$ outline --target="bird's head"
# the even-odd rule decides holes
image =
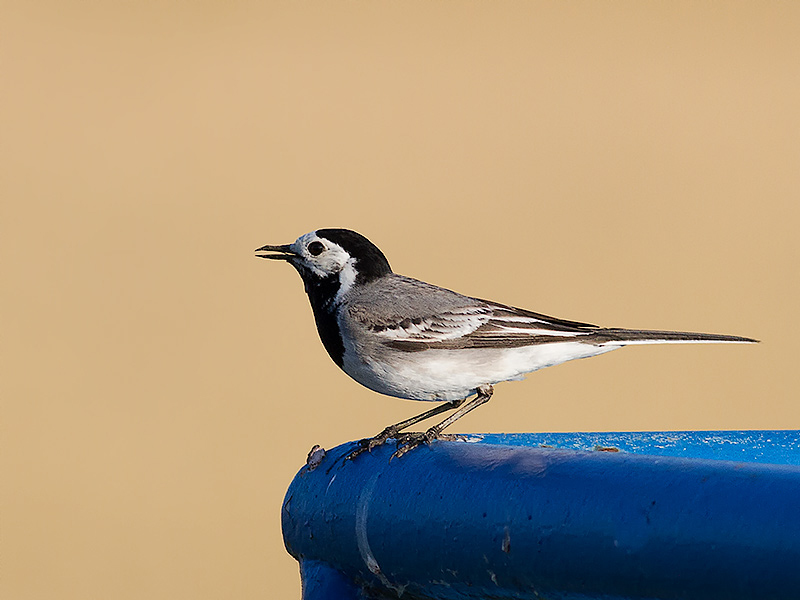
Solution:
[[[307,287],[315,283],[334,280],[339,283],[339,289],[347,289],[354,283],[362,284],[392,272],[387,260],[381,251],[365,237],[353,231],[345,229],[330,228],[317,230],[299,237],[294,243],[285,245],[266,245],[256,250],[256,255],[262,258],[287,261],[296,269],[303,279]]]

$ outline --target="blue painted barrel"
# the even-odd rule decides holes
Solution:
[[[686,432],[475,435],[460,441],[438,441],[393,460],[391,443],[349,461],[340,459],[356,446],[352,443],[330,450],[318,466],[301,468],[288,490],[281,513],[286,548],[301,564],[305,600],[518,598],[579,599],[739,599],[800,598],[800,431],[762,431],[758,432]]]

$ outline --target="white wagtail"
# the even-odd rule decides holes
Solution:
[[[412,448],[440,437],[443,430],[462,416],[490,399],[495,383],[519,379],[529,372],[575,359],[594,356],[631,344],[726,342],[756,342],[751,338],[714,334],[610,328],[555,318],[491,301],[471,297],[394,273],[383,253],[365,237],[348,229],[329,228],[312,231],[288,245],[266,245],[256,250],[258,257],[288,261],[300,274],[312,308],[321,342],[334,362],[356,381],[381,394],[412,400],[445,402],[430,410],[390,426],[366,441],[349,458],[398,436],[401,431],[425,419],[449,410],[456,411],[425,432],[401,435],[396,457]]]

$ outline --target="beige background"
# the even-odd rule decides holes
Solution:
[[[290,267],[254,259],[253,250],[264,243],[286,243],[318,227],[345,226],[366,234],[386,252],[395,270],[468,293],[568,318],[616,326],[684,329],[750,335],[764,340],[759,346],[639,347],[542,371],[523,383],[500,385],[492,403],[459,422],[459,431],[643,430],[800,427],[797,368],[800,147],[800,9],[798,3],[238,2],[45,2],[3,2],[0,24],[0,216],[2,259],[2,512],[0,596],[11,599],[298,598],[297,565],[283,550],[278,515],[283,493],[314,442],[327,447],[368,435],[425,407],[373,394],[342,375],[321,348],[299,278]]]

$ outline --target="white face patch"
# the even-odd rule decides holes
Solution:
[[[356,276],[355,259],[339,245],[320,237],[313,231],[300,237],[289,247],[297,254],[302,265],[319,277],[324,278],[338,274],[340,285],[336,298],[337,304],[355,282]],[[322,247],[320,252],[320,243]]]
[[[339,273],[340,286],[335,299],[336,304],[340,303],[343,297],[349,290],[355,282],[357,274],[355,266],[355,259],[350,258]]]

